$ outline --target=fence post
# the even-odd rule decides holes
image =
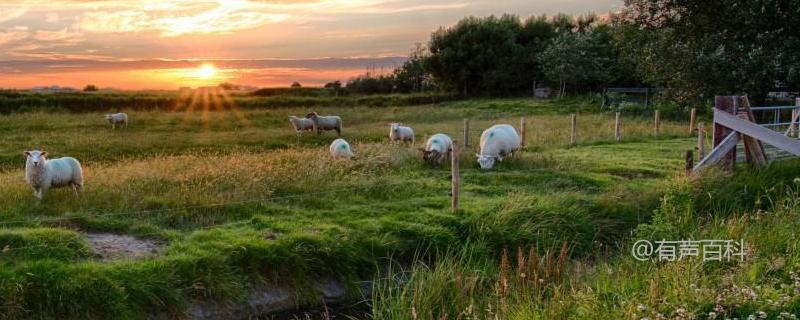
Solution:
[[[692,135],[694,132],[696,124],[696,108],[692,108],[690,114],[689,134],[690,135]]]
[[[470,126],[469,119],[465,118],[464,120],[463,137],[463,146],[465,149],[469,147],[469,140]]]
[[[697,153],[698,160],[703,159],[705,155],[705,133],[704,122],[703,124],[702,122],[698,124],[697,135],[697,147],[698,155]]]
[[[620,140],[621,142],[621,129],[620,131],[621,125],[621,112],[616,112],[615,123],[615,128],[614,133],[615,137],[615,141],[619,142]]]
[[[571,117],[571,130],[570,141],[570,145],[574,146],[577,142],[577,118],[576,114],[572,114]]]
[[[451,153],[451,203],[452,211],[454,214],[458,213],[459,203],[459,188],[460,182],[459,159],[459,153],[457,148],[457,144],[454,142],[452,146]]]
[[[521,141],[521,147],[524,148],[526,147],[526,118],[521,116],[520,121]]]
[[[687,176],[689,176],[692,174],[694,165],[693,152],[692,150],[688,150],[686,151],[685,160],[685,171]]]
[[[798,121],[800,121],[800,120],[797,119],[800,114],[800,97],[798,97],[795,101],[795,105],[797,108],[792,110],[792,121],[790,133],[790,137],[793,137],[800,138],[800,135]]]
[[[718,109],[721,111],[735,115],[737,112],[739,101],[739,96],[715,96],[714,108]],[[721,143],[725,137],[733,131],[714,122],[713,127],[713,146],[715,147]],[[736,146],[720,160],[720,164],[723,169],[730,170],[734,169],[736,158]]]
[[[657,136],[659,135],[660,129],[660,110],[656,109],[655,111],[654,122],[654,135]]]

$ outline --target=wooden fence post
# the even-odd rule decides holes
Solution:
[[[521,141],[521,147],[524,148],[526,147],[526,118],[521,116],[520,121]]]
[[[698,160],[703,159],[705,155],[705,133],[704,122],[703,124],[702,122],[698,124],[697,135],[697,156]]]
[[[692,150],[688,150],[686,151],[685,160],[685,171],[687,176],[689,176],[692,174],[694,165],[693,152]]]
[[[656,109],[655,111],[654,120],[654,135],[657,136],[659,135],[660,129],[660,110]]]
[[[696,125],[696,108],[692,108],[690,114],[689,134],[690,135],[694,134],[695,129]]]
[[[715,96],[714,108],[727,113],[736,115],[739,102],[739,96]],[[716,147],[733,131],[714,122],[713,127],[713,146]],[[736,159],[736,146],[731,151],[724,155],[720,162],[722,169],[731,170],[734,168]]]
[[[577,142],[577,115],[572,113],[571,118],[571,130],[570,141],[570,145],[574,146]]]
[[[621,112],[616,112],[615,123],[615,131],[614,129],[615,141],[617,141],[617,142],[621,141]]]
[[[454,142],[452,146],[451,153],[451,203],[452,211],[454,214],[458,213],[459,203],[459,188],[460,182],[459,159],[459,155],[456,142]]]
[[[800,138],[800,135],[798,121],[800,121],[800,120],[797,119],[800,114],[800,97],[798,97],[795,101],[795,105],[797,108],[792,110],[792,121],[790,133],[790,137],[793,137]]]
[[[470,126],[469,119],[465,118],[464,120],[463,137],[463,146],[465,149],[469,147],[469,142]]]

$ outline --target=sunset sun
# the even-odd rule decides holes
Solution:
[[[210,64],[202,64],[197,71],[197,77],[202,80],[209,80],[213,78],[214,78],[217,73],[217,71],[216,67]]]

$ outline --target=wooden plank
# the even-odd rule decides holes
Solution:
[[[726,137],[700,161],[696,164],[694,168],[694,172],[696,172],[703,167],[717,163],[725,159],[729,152],[735,148],[739,140],[739,134],[736,132],[732,132]]]
[[[714,114],[715,122],[720,125],[754,138],[783,150],[791,153],[800,157],[800,141],[787,137],[779,133],[751,122],[743,120],[735,116],[719,110],[714,110]]]

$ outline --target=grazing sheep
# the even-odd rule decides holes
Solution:
[[[119,124],[125,128],[127,128],[128,124],[128,115],[125,113],[116,113],[114,114],[107,114],[106,113],[105,118],[111,125],[112,123],[112,129],[115,129],[116,125]]]
[[[312,131],[314,128],[314,124],[312,120],[311,119],[303,118],[299,118],[295,116],[289,116],[289,120],[290,122],[293,126],[298,136],[304,131]]]
[[[337,136],[341,136],[342,124],[342,119],[338,116],[321,116],[315,112],[307,114],[306,118],[313,120],[313,129],[320,135],[322,131],[333,130],[337,130]]]
[[[407,126],[403,126],[399,123],[391,123],[390,128],[389,137],[391,142],[411,142],[412,145],[415,141],[415,137],[413,129]]]
[[[452,147],[453,143],[451,138],[445,134],[440,133],[432,136],[427,140],[425,148],[419,148],[423,153],[423,159],[435,167],[439,167],[443,165],[446,158],[449,156],[452,151]]]
[[[43,151],[34,150],[24,152],[26,159],[26,171],[25,178],[27,183],[33,188],[35,197],[40,200],[48,189],[71,186],[78,197],[83,187],[83,178],[81,165],[75,158],[67,157],[49,160],[46,159],[47,152]]]
[[[490,169],[494,166],[495,159],[502,161],[505,157],[520,149],[521,143],[520,137],[513,126],[506,124],[495,125],[484,131],[481,136],[480,143],[480,154],[476,154],[479,164],[482,169]]]
[[[330,151],[331,155],[335,158],[352,158],[355,156],[348,142],[340,138],[333,141],[330,146]]]

